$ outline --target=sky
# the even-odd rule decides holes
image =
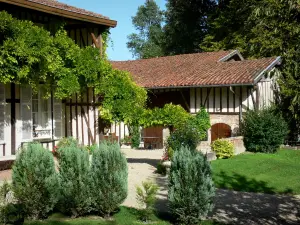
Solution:
[[[144,4],[146,0],[58,0],[61,2],[74,6],[98,13],[108,17],[118,22],[117,27],[110,30],[112,43],[110,43],[109,48],[107,53],[110,60],[115,60],[120,61],[133,59],[132,54],[129,50],[126,45],[128,35],[135,32],[135,30],[132,24],[132,18],[136,13],[139,6]],[[161,9],[165,9],[166,0],[155,0]]]

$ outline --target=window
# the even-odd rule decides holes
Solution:
[[[30,87],[21,87],[21,104],[22,126],[22,137],[23,141],[29,141],[33,139],[48,139],[52,137],[51,132],[52,131],[51,126],[50,99],[45,99],[44,96],[45,96],[44,92],[40,88],[39,93],[33,94]]]
[[[5,123],[5,88],[4,84],[0,84],[0,141],[4,141],[4,137],[5,131],[4,133]]]
[[[51,127],[50,106],[50,101],[51,100],[43,98],[45,97],[44,91],[40,90],[37,94],[33,94],[32,97],[32,118],[33,134],[33,138],[51,138]]]

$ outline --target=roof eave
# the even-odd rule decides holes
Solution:
[[[102,25],[110,27],[116,27],[117,23],[117,21],[104,18],[95,17],[70,11],[64,10],[49,6],[33,2],[29,2],[24,0],[0,0],[0,2],[4,2],[6,3],[15,5],[31,9],[43,12],[50,14],[61,16],[67,18],[83,21],[91,23],[96,24]]]
[[[280,65],[282,61],[280,56],[278,56],[271,64],[256,76],[254,80],[254,85],[256,85],[261,79],[265,73],[273,69],[276,65]]]
[[[238,50],[235,50],[231,52],[227,55],[218,60],[218,62],[223,62],[227,61],[227,60],[235,55],[238,55],[242,62],[244,59],[244,58]]]
[[[173,86],[155,87],[144,87],[144,88],[149,90],[164,89],[175,89],[192,88],[206,88],[223,87],[228,87],[245,86],[254,86],[254,83],[233,83],[231,84],[223,84],[205,85],[196,85],[178,86]]]

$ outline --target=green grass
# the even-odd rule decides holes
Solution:
[[[92,216],[74,219],[72,219],[61,214],[54,214],[46,220],[42,221],[29,221],[25,222],[25,225],[124,225],[145,224],[138,220],[138,212],[136,209],[124,207],[121,207],[119,212],[115,214],[112,218],[108,220],[104,220],[104,219],[100,217]],[[153,225],[168,225],[172,224],[167,216],[162,216],[161,218],[154,216],[150,224]],[[222,225],[222,224],[215,222],[210,221],[206,221],[200,224],[203,225]]]
[[[258,153],[254,154],[248,153],[242,154],[229,159],[217,160],[212,162],[213,178],[216,186],[219,188],[231,189],[239,191],[252,192],[288,194],[300,194],[300,151],[288,150],[281,150],[274,154],[268,154]]]

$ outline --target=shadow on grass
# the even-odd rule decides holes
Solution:
[[[215,200],[215,208],[210,217],[220,222],[234,224],[246,224],[244,225],[253,224],[270,224],[293,225],[300,224],[300,198],[289,195],[274,195],[275,191],[274,188],[270,187],[266,182],[248,178],[236,173],[228,175],[223,170],[215,181],[216,187],[223,188],[217,190]],[[292,194],[293,190],[288,189],[283,192]],[[227,190],[224,189],[232,189],[237,191]],[[252,193],[254,192],[260,192],[258,193]]]
[[[237,173],[234,173],[229,175],[227,174],[223,171],[222,170],[219,176],[218,174],[218,177],[214,179],[215,185],[219,188],[226,189],[230,189],[238,191],[247,192],[253,192],[262,193],[275,194],[276,192],[274,188],[269,186],[267,182],[261,181],[259,181],[255,179],[250,179],[244,176]],[[294,190],[290,189],[286,189],[286,190],[280,193],[281,194],[292,194]]]

